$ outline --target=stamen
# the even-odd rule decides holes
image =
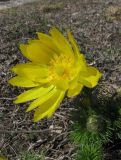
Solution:
[[[67,55],[61,54],[60,56],[54,55],[53,59],[50,61],[49,66],[49,75],[51,80],[67,79],[70,80],[72,79],[74,74],[72,73],[74,73],[73,60],[69,57]]]

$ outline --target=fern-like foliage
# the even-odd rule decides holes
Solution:
[[[71,118],[73,122],[73,125],[71,126],[73,131],[70,136],[74,143],[76,148],[77,152],[75,159],[78,160],[104,160],[104,146],[107,146],[108,143],[113,143],[115,140],[120,139],[121,141],[121,101],[120,97],[118,97],[116,93],[111,93],[107,88],[103,86],[105,88],[100,88],[99,92],[96,91],[98,90],[92,91],[90,91],[86,89],[85,90],[81,96],[77,98],[75,102],[75,107],[78,109],[75,111],[73,111]],[[102,95],[100,94],[103,93]]]
[[[71,139],[73,139],[73,143],[74,142],[77,153],[75,157],[75,160],[101,160],[102,158],[102,146],[99,135],[98,134],[94,132],[94,134],[92,131],[92,133],[88,131],[84,131],[86,132],[80,130],[80,126],[76,126],[75,130],[71,133]]]
[[[33,151],[29,152],[26,152],[21,155],[21,160],[45,160],[45,157],[43,151],[42,152],[38,154]]]

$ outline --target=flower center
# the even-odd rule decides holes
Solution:
[[[51,61],[50,60],[49,67],[49,75],[51,80],[67,79],[70,80],[73,78],[74,67],[73,66],[73,60],[69,57],[66,55],[61,54],[60,56],[55,55]]]

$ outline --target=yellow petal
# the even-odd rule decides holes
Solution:
[[[98,71],[99,70],[94,67],[87,67],[87,71],[85,72],[80,72],[80,78],[79,79],[80,83],[87,87],[91,88],[95,87],[98,83],[99,80],[101,76],[101,73]]]
[[[83,88],[83,86],[84,85],[77,83],[73,89],[69,89],[67,93],[68,98],[69,97],[73,97],[79,94]]]
[[[29,60],[34,62],[38,62],[42,64],[48,63],[49,59],[50,61],[50,56],[53,56],[51,55],[56,54],[57,50],[56,44],[55,46],[53,42],[52,44],[52,40],[48,42],[47,40],[45,44],[45,40],[43,44],[43,41],[37,40],[29,40],[28,43],[30,44],[26,45],[22,44],[20,45],[20,49],[24,56],[29,59]]]
[[[65,95],[65,92],[62,92],[62,90],[57,100],[56,104],[53,105],[48,112],[47,118],[51,118],[54,113],[55,112],[62,101]]]
[[[25,93],[20,94],[14,102],[14,103],[18,104],[16,103],[21,103],[29,101],[40,97],[45,95],[53,89],[53,88],[52,84],[51,86],[47,88],[41,87],[37,87],[24,92]]]
[[[40,105],[42,104],[53,96],[56,92],[56,88],[53,89],[45,95],[42,96],[31,103],[27,109],[26,112],[30,111],[34,109]]]
[[[67,80],[57,80],[52,83],[59,89],[64,91],[68,89],[69,85]]]
[[[41,43],[45,44],[48,48],[52,49],[56,54],[59,54],[60,52],[53,40],[52,37],[51,37],[48,35],[38,32],[37,33],[38,37],[40,42]]]
[[[58,90],[50,99],[43,104],[38,107],[35,112],[34,117],[34,122],[36,122],[45,117],[50,117],[53,113],[58,107],[63,98],[65,94],[65,92],[61,91]]]
[[[35,82],[47,83],[45,82],[47,82],[48,71],[46,66],[43,66],[32,63],[28,63],[24,64],[18,64],[12,68],[12,71],[20,76],[27,78]]]
[[[50,43],[52,40],[52,38],[48,35],[40,32],[36,32],[38,36],[39,40],[41,40],[43,42],[49,41]]]
[[[75,62],[78,63],[79,67],[80,65],[83,70],[86,66],[86,61],[84,55],[80,53],[78,46],[72,34],[70,34],[72,33],[68,31],[68,36],[73,48],[75,55]]]
[[[78,60],[79,63],[77,63],[81,66],[81,70],[86,71],[87,69],[87,65],[86,60],[83,54],[80,54],[78,58],[79,58],[79,62]]]
[[[69,48],[71,48],[70,45],[64,36],[61,34],[61,32],[54,27],[50,31],[50,33],[52,36],[53,39],[55,39],[57,41],[57,43],[59,43],[59,46],[61,44],[65,46],[68,46]],[[59,42],[60,42],[60,43]]]
[[[28,57],[30,61],[34,62],[38,62],[42,64],[47,64],[49,62],[50,58],[50,52],[49,54],[50,50],[46,47],[44,46],[40,43],[38,42],[40,41],[36,42],[34,44],[34,42],[29,44],[29,46],[28,44],[26,51],[27,49],[27,57]]]
[[[19,47],[23,55],[27,58],[28,58],[27,50],[27,46],[29,45],[22,44],[21,43]]]
[[[52,37],[54,42],[61,52],[68,55],[72,57],[73,56],[73,52],[71,47],[67,40],[66,39],[61,33],[62,32],[59,32],[54,26],[50,31],[50,33]]]
[[[40,45],[40,41],[37,39],[29,39],[28,42],[28,44],[37,43],[39,45]]]
[[[31,80],[24,77],[17,76],[12,78],[8,81],[11,85],[15,86],[24,87],[33,87],[41,85],[42,84],[38,83],[31,81]]]
[[[69,89],[74,89],[78,82],[79,77],[78,73],[77,75],[74,79],[69,82]]]
[[[78,58],[80,54],[80,52],[76,42],[73,37],[71,33],[72,32],[68,32],[68,36],[73,48],[75,55],[76,58]]]

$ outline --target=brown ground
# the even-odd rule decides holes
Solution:
[[[69,130],[69,114],[73,107],[73,99],[69,100],[65,99],[59,110],[55,114],[51,120],[43,120],[37,123],[32,123],[32,113],[25,113],[26,105],[14,105],[12,101],[21,91],[21,89],[10,86],[7,82],[13,74],[9,70],[14,64],[26,62],[22,56],[18,48],[19,43],[25,42],[30,38],[35,37],[36,30],[47,33],[51,26],[57,26],[65,34],[66,29],[70,29],[73,33],[79,45],[81,50],[85,55],[89,63],[98,67],[103,74],[99,87],[105,85],[110,94],[117,92],[121,86],[121,10],[121,1],[119,0],[112,2],[108,0],[77,0],[66,0],[68,1],[60,0],[53,0],[51,4],[51,0],[42,1],[25,5],[18,8],[7,9],[0,11],[0,36],[1,34],[0,43],[0,107],[1,125],[0,123],[1,154],[6,155],[11,160],[19,160],[22,152],[34,150],[40,153],[42,149],[46,151],[46,160],[69,160],[73,159],[74,153],[73,145],[69,141],[67,137]],[[114,157],[112,160],[116,160]]]

